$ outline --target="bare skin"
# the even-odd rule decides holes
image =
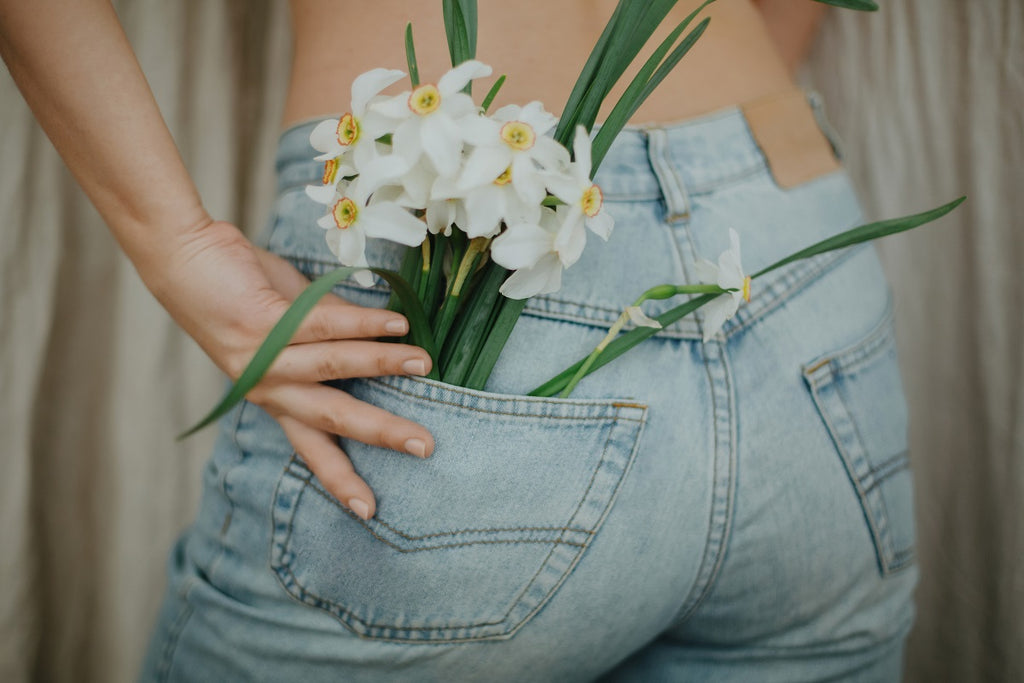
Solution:
[[[308,281],[288,262],[253,246],[234,225],[213,219],[206,211],[173,142],[109,0],[0,0],[0,54],[40,123],[148,287],[176,321],[230,377],[237,378],[267,333]],[[365,519],[375,514],[375,498],[337,444],[336,434],[424,458],[433,452],[433,438],[424,428],[321,384],[326,379],[428,373],[431,359],[421,348],[373,341],[378,337],[402,335],[409,325],[402,316],[383,310],[360,308],[329,294],[313,311],[261,383],[246,397],[273,415],[296,450],[332,495]],[[796,63],[809,42],[819,5],[805,0],[720,0],[711,12],[712,26],[678,70],[638,113],[634,121],[670,121],[740,103],[790,87],[787,65]],[[284,124],[345,110],[354,76],[376,66],[405,67],[401,36],[408,19],[414,19],[422,73],[441,74],[448,62],[437,3],[379,0],[372,5],[344,0],[293,0],[295,54]],[[524,103],[538,98],[557,112],[614,4],[613,0],[480,0],[480,57],[510,77],[502,101]],[[678,20],[697,4],[694,0],[681,0],[673,16]],[[773,47],[772,40],[789,47],[784,60]],[[776,17],[766,30],[757,11]],[[401,13],[414,5],[416,16]]]

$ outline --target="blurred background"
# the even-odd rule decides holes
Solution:
[[[878,246],[895,290],[898,339],[911,416],[911,453],[916,479],[921,578],[917,620],[907,655],[907,681],[1024,681],[1024,3],[1019,0],[880,0],[881,12],[870,14],[830,10],[801,80],[821,93],[870,218],[916,213],[966,193],[970,201],[934,225],[884,241]],[[212,406],[224,388],[217,370],[152,299],[53,150],[4,70],[0,77],[0,364],[0,681],[130,681],[135,675],[163,591],[165,554],[197,509],[200,473],[212,443],[212,430],[178,444],[173,436]],[[273,157],[289,57],[288,13],[285,0],[114,0],[123,23],[210,213],[245,226],[251,236],[261,233],[273,193]]]

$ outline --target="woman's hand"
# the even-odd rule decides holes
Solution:
[[[426,458],[433,450],[432,436],[421,426],[360,401],[320,382],[336,379],[408,374],[425,375],[431,370],[431,359],[423,349],[413,346],[373,341],[378,336],[401,336],[409,330],[406,318],[391,311],[359,307],[329,293],[307,316],[295,336],[247,398],[277,418],[291,444],[329,492],[365,520],[373,516],[376,502],[368,485],[358,476],[333,434]],[[253,246],[236,227],[224,222],[210,222],[185,233],[158,264],[137,263],[141,277],[172,316],[194,338],[215,363],[233,379],[237,379],[271,329],[299,293],[308,285],[308,280],[283,259]]]

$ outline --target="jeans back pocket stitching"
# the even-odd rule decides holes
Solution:
[[[862,453],[855,456],[838,435],[845,433],[835,421],[835,416],[825,407],[821,393],[822,389],[833,384],[839,371],[851,376],[895,343],[892,331],[892,311],[890,300],[880,323],[860,342],[820,358],[804,367],[803,373],[818,412],[826,424],[831,438],[840,454],[844,467],[861,503],[866,521],[874,541],[881,571],[884,576],[904,568],[915,553],[914,546],[897,550],[890,529],[890,516],[883,496],[877,491],[878,487],[892,476],[909,467],[909,449],[890,456],[876,467],[872,465],[863,448],[864,442],[843,398],[836,392],[834,403],[841,407],[842,413],[839,417],[849,424],[854,436],[854,443]],[[878,471],[885,469],[885,476],[877,477]]]
[[[293,453],[275,490],[275,497],[289,475],[299,487],[290,506],[287,525],[280,534],[275,530],[271,554],[271,566],[287,593],[301,602],[325,610],[343,620],[350,619],[356,621],[365,629],[377,629],[393,631],[446,631],[472,629],[503,624],[508,621],[510,615],[523,601],[523,597],[536,581],[537,576],[549,565],[552,554],[562,546],[577,544],[567,542],[543,541],[552,544],[552,549],[528,583],[515,599],[501,620],[467,625],[448,625],[440,627],[397,626],[393,624],[369,624],[353,609],[317,595],[302,584],[292,570],[291,560],[286,557],[288,544],[291,538],[295,511],[306,488],[315,488],[312,483],[313,474],[300,461],[297,454]],[[514,626],[503,633],[477,635],[469,637],[434,638],[416,641],[434,643],[472,641],[512,635],[538,610],[547,602],[575,566],[589,544],[589,540],[573,553],[563,574]],[[637,423],[632,435],[633,445],[626,456],[622,470],[594,527],[591,536],[598,530],[611,507],[637,452],[647,409],[632,402],[622,405],[615,405],[617,412],[640,410],[642,418],[622,418],[623,421]],[[602,456],[570,521],[576,518],[592,487],[595,478],[607,460],[608,448],[620,420],[613,416]],[[408,638],[373,637],[377,639],[408,643]]]

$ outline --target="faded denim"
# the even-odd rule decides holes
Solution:
[[[701,343],[701,314],[682,320],[583,381],[570,400],[528,398],[521,396],[590,350],[626,305],[652,284],[691,282],[695,257],[718,258],[734,226],[741,236],[744,266],[751,272],[803,246],[863,221],[846,174],[837,171],[790,190],[778,188],[738,109],[679,124],[626,131],[619,138],[597,177],[617,225],[608,244],[594,238],[555,294],[531,300],[484,393],[409,377],[343,382],[348,392],[429,427],[437,449],[427,461],[347,441],[343,445],[378,497],[377,517],[365,523],[331,498],[294,453],[275,421],[248,403],[228,414],[206,473],[199,517],[171,551],[167,594],[141,678],[146,681],[822,681],[898,681],[917,575],[904,402],[893,339],[889,290],[872,247],[858,247],[790,265],[754,282],[753,298],[709,343]],[[303,186],[321,177],[308,142],[311,123],[285,132],[278,155],[279,193],[267,243],[312,278],[336,266],[315,220],[324,210],[305,196]],[[362,305],[384,306],[387,291],[342,284],[337,293]],[[400,251],[379,243],[368,254],[371,264],[396,267]]]

